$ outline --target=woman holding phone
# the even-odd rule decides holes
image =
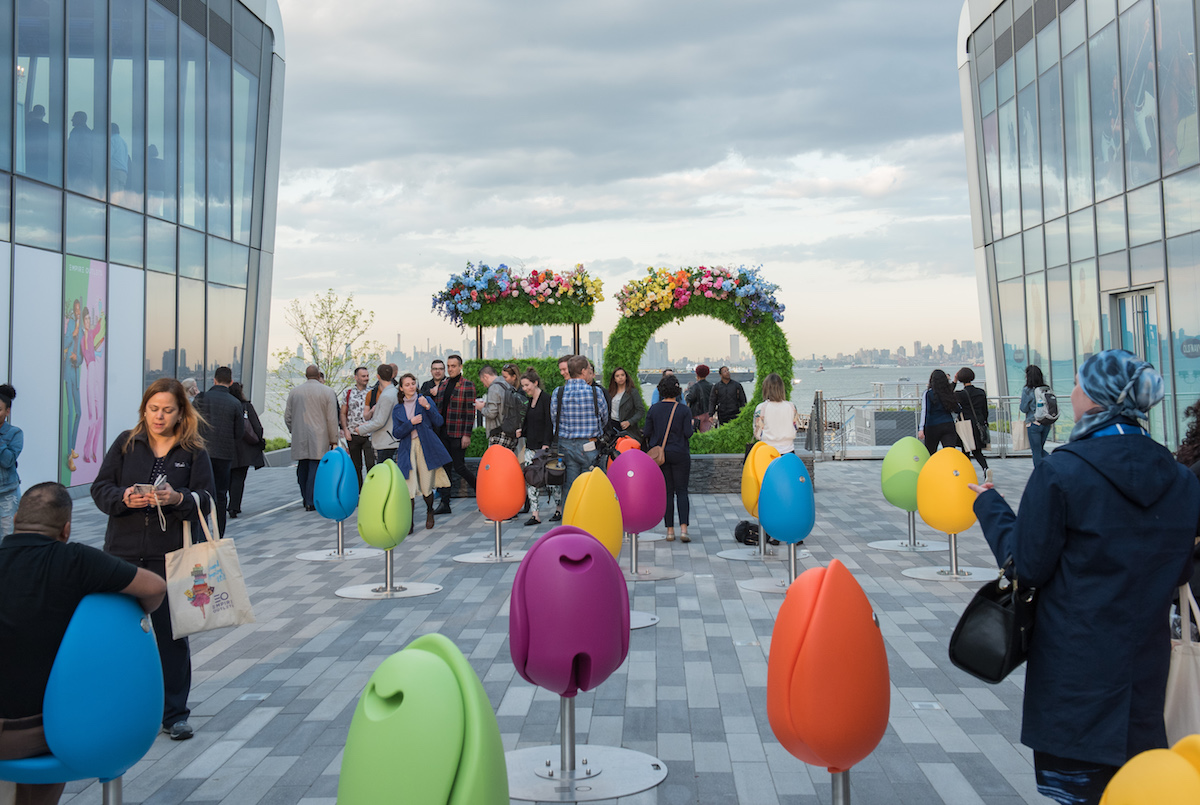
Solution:
[[[197,491],[207,507],[215,504],[215,486],[210,460],[199,433],[200,417],[189,401],[182,383],[172,378],[160,378],[144,391],[136,427],[122,433],[108,449],[90,491],[99,510],[109,516],[103,550],[165,577],[165,554],[183,547],[183,522],[197,517],[197,507],[191,493]],[[187,639],[173,640],[167,599],[151,615],[163,670],[164,694],[163,731],[176,741],[192,738],[187,702],[191,680],[190,646]]]

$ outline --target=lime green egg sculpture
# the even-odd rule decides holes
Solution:
[[[918,510],[917,481],[922,469],[930,456],[923,443],[914,437],[904,437],[895,443],[888,451],[882,464],[881,477],[882,493],[889,503],[905,511],[912,512]]]

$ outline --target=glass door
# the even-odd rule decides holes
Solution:
[[[1114,320],[1118,331],[1115,340],[1121,348],[1131,352],[1152,364],[1166,377],[1170,368],[1164,367],[1160,341],[1158,311],[1156,293],[1152,288],[1113,296]],[[1152,438],[1165,443],[1166,435],[1163,416],[1164,405],[1160,404],[1151,409],[1149,427]]]

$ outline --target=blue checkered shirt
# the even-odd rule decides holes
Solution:
[[[604,400],[599,390],[589,385],[581,378],[569,379],[564,387],[555,390],[551,403],[551,416],[559,438],[568,439],[594,438],[600,436],[602,427],[608,421],[608,414]],[[562,395],[562,421],[558,420],[559,395]],[[599,421],[597,417],[597,408],[599,412]]]

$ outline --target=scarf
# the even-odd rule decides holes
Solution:
[[[1164,398],[1164,380],[1151,364],[1124,350],[1114,349],[1098,353],[1085,361],[1078,371],[1079,388],[1098,405],[1079,418],[1070,436],[1070,442],[1086,438],[1101,429],[1118,421],[1127,420],[1136,424],[1138,419],[1148,419],[1148,411]]]

